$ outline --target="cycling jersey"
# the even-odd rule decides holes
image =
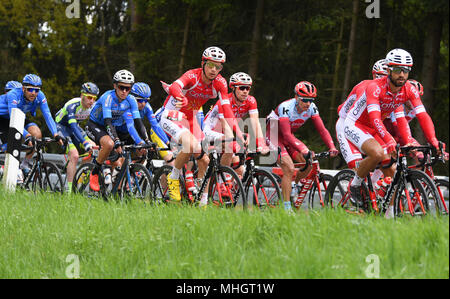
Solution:
[[[224,109],[224,116],[239,138],[243,139],[242,134],[238,128],[236,120],[233,115],[228,94],[228,89],[226,80],[219,74],[212,82],[213,83],[207,85],[202,82],[202,68],[196,68],[198,69],[189,70],[167,88],[169,93],[165,101],[162,109],[158,110],[157,115],[158,122],[160,122],[162,113],[166,110],[178,110],[184,113],[190,124],[200,109],[207,101],[218,97]],[[177,98],[186,98],[187,101],[182,108],[176,108]],[[179,130],[176,130],[176,135],[180,135]],[[171,126],[173,130],[176,126]],[[170,136],[172,134],[166,131]],[[191,125],[191,133],[193,127]]]
[[[271,112],[267,118],[268,122],[278,121],[278,142],[297,150],[299,152],[303,152],[307,150],[303,143],[299,143],[298,139],[294,137],[293,133],[305,123],[310,118],[311,118],[317,131],[318,131],[325,144],[331,149],[335,148],[332,138],[328,131],[325,127],[319,113],[317,106],[313,102],[306,111],[299,112],[298,107],[297,100],[294,98],[285,101],[278,106],[275,110]],[[276,132],[269,132],[272,136]]]
[[[139,135],[134,125],[134,121],[133,114],[130,108],[127,111],[122,114],[122,118],[124,122],[121,126],[119,126],[115,127],[117,131],[123,134],[129,134],[131,138],[132,138],[136,145],[144,142],[140,136]]]
[[[389,80],[387,76],[370,81],[366,87],[365,91],[355,102],[349,112],[346,119],[357,124],[361,124],[368,127],[374,128],[376,132],[383,140],[387,144],[396,144],[392,136],[385,128],[383,121],[387,116],[393,112],[399,112],[403,111],[403,104],[410,101],[427,139],[433,146],[438,147],[438,142],[435,136],[434,127],[432,120],[426,112],[425,108],[421,101],[418,91],[410,82],[406,82],[402,88],[395,94],[390,91]],[[399,128],[399,133],[403,135],[404,140],[408,140],[407,131],[404,121],[398,122]]]
[[[39,108],[43,115],[46,123],[52,135],[55,135],[57,132],[56,124],[53,118],[49,108],[45,94],[41,91],[39,91],[37,97],[32,102],[27,100],[24,95],[22,87],[13,89],[4,96],[0,96],[0,117],[9,119],[13,108],[18,108],[26,114],[30,112],[32,116],[36,116],[36,109]],[[24,131],[24,136],[29,132]]]
[[[85,138],[85,134],[83,130],[79,126],[77,122],[85,120],[89,118],[89,115],[92,109],[92,106],[86,109],[82,106],[80,96],[69,101],[56,113],[55,120],[57,124],[67,127],[70,127],[72,133],[76,138],[77,143],[83,142]]]
[[[158,123],[156,119],[155,115],[151,106],[149,103],[146,103],[144,109],[140,110],[139,111],[140,115],[142,119],[146,118],[150,121],[151,127],[153,131],[157,136],[160,139],[166,144],[168,144],[169,140],[166,134],[162,129]]]
[[[140,114],[138,108],[136,100],[133,95],[129,95],[122,101],[119,100],[114,90],[111,90],[104,93],[96,102],[91,111],[90,116],[90,120],[97,124],[105,126],[104,119],[108,118],[112,118],[112,126],[118,127],[125,124],[125,120],[122,116],[126,111],[130,110],[132,118],[135,119],[140,118]]]

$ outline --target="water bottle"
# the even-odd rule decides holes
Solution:
[[[379,195],[382,199],[385,196],[388,186],[391,183],[392,179],[391,177],[386,177],[386,178],[378,180],[377,183],[378,190],[377,191],[378,197]]]
[[[297,198],[297,192],[298,194],[297,186],[295,182],[292,182],[292,188],[290,198],[291,198],[291,202],[295,202]]]
[[[103,173],[104,179],[104,183],[106,184],[110,184],[112,183],[111,170],[108,166],[107,168],[104,168]]]

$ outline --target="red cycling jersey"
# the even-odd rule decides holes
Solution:
[[[199,68],[190,70],[185,73],[170,86],[169,90],[169,94],[166,99],[164,104],[164,108],[170,110],[178,110],[184,113],[189,121],[193,120],[197,114],[198,111],[207,101],[218,97],[223,107],[224,116],[236,132],[238,137],[242,139],[242,134],[237,126],[237,123],[231,108],[228,92],[227,82],[220,74],[213,80],[211,84],[206,85],[202,80],[202,68]],[[176,97],[185,98],[187,101],[182,108],[176,108]]]
[[[395,141],[391,134],[387,131],[382,121],[391,114],[391,112],[399,113],[403,112],[403,104],[410,101],[422,128],[427,139],[433,146],[438,147],[438,142],[435,136],[434,126],[432,120],[426,112],[425,108],[421,101],[418,91],[410,82],[406,82],[402,88],[395,94],[391,92],[389,84],[388,76],[372,80],[367,84],[365,91],[362,96],[357,99],[348,113],[347,117],[354,121],[375,129],[377,133],[383,140],[387,144],[395,144]],[[398,123],[399,133],[404,135],[403,137],[405,140],[409,138],[407,135],[407,122],[403,116],[396,120]]]

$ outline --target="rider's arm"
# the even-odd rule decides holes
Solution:
[[[46,99],[44,94],[40,91],[38,95],[39,98],[39,96],[41,97],[40,102],[40,108],[43,115],[46,123],[52,135],[54,136],[58,133],[57,132],[56,124],[52,116]]]
[[[204,117],[203,107],[201,107],[197,113],[197,119],[200,127],[203,131],[203,125],[204,119],[205,115]]]
[[[169,140],[166,134],[162,129],[158,123],[151,107],[149,103],[147,103],[144,109],[144,115],[146,116],[150,123],[151,127],[155,133],[165,144],[169,144]]]
[[[238,123],[231,106],[230,100],[231,100],[228,94],[227,89],[227,84],[225,79],[221,77],[221,79],[217,81],[216,85],[218,92],[220,104],[222,108],[224,118],[228,124],[236,134],[236,137],[240,139],[242,141],[244,140],[243,135],[238,125]]]
[[[75,115],[76,111],[76,104],[70,104],[72,105],[68,105],[66,109],[67,111],[68,123],[70,127],[72,132],[78,140],[85,140],[84,134],[83,133],[77,122]],[[82,143],[87,143],[87,141],[86,141]]]
[[[412,136],[410,128],[404,114],[404,108],[402,104],[401,106],[397,108],[394,112],[394,117],[396,125],[396,133],[399,135],[400,139],[400,144],[403,145],[409,144],[415,141]]]
[[[373,127],[386,144],[394,145],[396,144],[395,140],[392,135],[388,132],[383,123],[381,119],[381,112],[379,100],[379,96],[375,96],[381,93],[376,89],[381,89],[374,83],[368,85],[366,90],[367,110],[369,116],[370,122],[370,126]]]
[[[311,119],[316,129],[319,133],[323,141],[327,146],[330,150],[335,150],[336,148],[334,144],[333,140],[328,130],[326,129],[324,124],[320,116],[318,114],[313,116],[312,115]]]
[[[140,136],[140,135],[136,129],[134,124],[135,124],[136,119],[134,119],[131,112],[130,111],[126,111],[122,116],[125,120],[128,131],[130,135],[135,142],[135,144],[138,144],[143,142],[143,141]]]

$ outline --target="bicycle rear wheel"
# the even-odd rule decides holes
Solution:
[[[442,179],[436,179],[435,182],[435,184],[438,190],[445,213],[448,214],[449,198],[449,181]]]
[[[243,208],[247,208],[247,197],[244,192],[244,188],[242,182],[239,177],[233,169],[227,166],[220,166],[218,172],[214,174],[210,179],[208,193],[208,197],[210,201],[213,205],[230,208],[242,204]]]
[[[252,203],[260,208],[270,208],[278,206],[282,203],[282,196],[280,187],[275,177],[269,172],[263,169],[256,169],[253,175],[250,176],[247,181],[244,189],[247,196],[247,201]]]

